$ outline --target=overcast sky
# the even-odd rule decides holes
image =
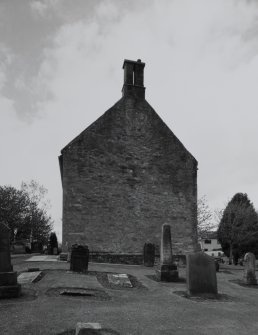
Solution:
[[[198,181],[198,196],[206,195],[210,208],[223,208],[226,202],[237,192],[247,193],[254,206],[258,208],[258,23],[258,1],[238,0],[85,0],[0,0],[0,185],[12,185],[19,188],[22,181],[36,180],[47,188],[52,205],[51,213],[55,221],[55,228],[60,238],[62,209],[62,191],[58,160],[61,149],[71,140],[120,99],[123,80],[122,64],[124,59],[141,60],[146,63],[145,72],[146,99],[180,140],[199,162]]]

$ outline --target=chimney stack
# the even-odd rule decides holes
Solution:
[[[127,96],[132,97],[143,99],[145,98],[144,75],[144,71],[145,63],[142,63],[140,59],[136,61],[128,60],[124,60],[123,66],[124,72],[124,82],[122,90],[123,96]]]

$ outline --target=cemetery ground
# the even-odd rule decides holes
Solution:
[[[54,260],[56,258],[38,262],[27,262],[31,255],[19,255],[12,259],[13,269],[19,273],[27,272],[29,268],[40,269],[41,274],[34,282],[22,283],[22,289],[23,295],[19,298],[0,300],[0,334],[34,334],[75,334],[75,327],[78,322],[84,322],[99,323],[102,329],[93,334],[141,334],[156,335],[160,334],[197,335],[202,334],[209,335],[258,334],[258,290],[255,286],[251,287],[240,286],[236,283],[243,277],[243,267],[231,265],[222,265],[217,275],[219,299],[191,298],[185,297],[186,287],[186,275],[184,267],[179,267],[180,282],[158,282],[154,280],[155,268],[139,266],[89,263],[88,274],[77,274],[69,271],[69,263]],[[123,287],[109,282],[107,274],[127,274],[132,283],[133,287]]]

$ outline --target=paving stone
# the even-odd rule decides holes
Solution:
[[[21,273],[18,277],[18,283],[21,284],[31,283],[35,281],[42,272],[40,271],[36,271],[38,272],[27,272]]]

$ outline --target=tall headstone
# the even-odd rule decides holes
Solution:
[[[162,281],[177,281],[178,279],[178,275],[177,266],[173,263],[172,254],[171,230],[171,226],[167,224],[163,224],[162,227],[161,245],[160,256],[160,270],[157,270],[157,275],[159,280]]]
[[[144,266],[149,267],[153,267],[155,262],[155,245],[151,243],[145,243],[144,246],[143,256],[144,260]]]
[[[19,297],[21,290],[21,285],[17,283],[17,273],[13,272],[13,268],[11,264],[10,247],[10,230],[5,224],[0,222],[0,298],[6,298]]]
[[[188,294],[192,295],[196,295],[209,294],[216,295],[218,292],[217,288],[217,284],[216,269],[214,259],[210,256],[209,256],[202,252],[198,252],[196,253],[187,255],[187,286]]]
[[[244,259],[244,277],[243,277],[245,284],[250,285],[256,285],[257,283],[255,272],[256,260],[254,253],[249,252],[245,254]]]

